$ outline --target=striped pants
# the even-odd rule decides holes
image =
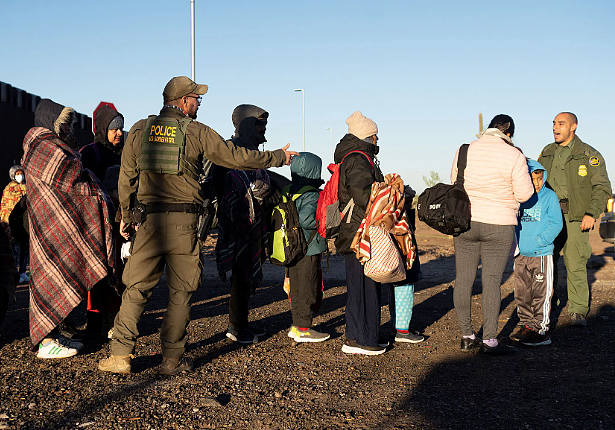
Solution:
[[[520,255],[515,258],[514,271],[514,293],[520,325],[525,325],[542,335],[546,333],[549,329],[551,305],[551,300],[553,295],[554,279],[553,255],[530,257]]]

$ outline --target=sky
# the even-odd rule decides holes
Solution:
[[[418,192],[426,187],[423,177],[435,172],[447,183],[456,148],[477,138],[479,111],[484,115],[485,126],[496,114],[505,113],[513,117],[516,127],[514,142],[528,156],[536,159],[544,146],[553,141],[552,122],[557,112],[572,111],[579,117],[577,136],[603,153],[610,177],[615,181],[615,146],[612,140],[615,64],[615,2],[608,0],[586,1],[445,1],[361,1],[195,1],[196,81],[209,85],[197,118],[228,139],[234,131],[230,115],[237,104],[255,104],[270,112],[265,149],[277,149],[290,142],[292,150],[303,149],[302,94],[305,98],[305,147],[323,158],[323,179],[329,179],[325,167],[331,160],[331,127],[334,146],[348,131],[344,120],[357,109],[377,123],[379,131],[379,159],[384,173],[397,173]],[[158,112],[162,104],[162,89],[172,76],[191,75],[191,31],[190,0],[28,0],[2,0],[3,23],[0,27],[0,80],[39,96],[48,98],[90,115],[101,100],[113,102],[126,119],[127,129],[136,121]],[[287,166],[278,172],[288,175]]]

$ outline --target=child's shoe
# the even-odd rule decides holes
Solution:
[[[530,334],[529,332],[524,339],[520,340],[520,344],[528,346],[538,346],[549,345],[552,343],[548,332],[542,335],[535,331],[530,330]]]
[[[321,342],[329,339],[330,335],[325,333],[321,333],[315,330],[311,329],[305,330],[300,330],[297,326],[292,326],[291,330],[288,333],[288,337],[292,338],[297,342]]]

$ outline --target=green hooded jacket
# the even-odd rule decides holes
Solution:
[[[569,221],[581,221],[586,214],[598,219],[605,208],[607,201],[612,195],[611,185],[607,173],[605,161],[601,154],[591,146],[581,141],[579,137],[575,135],[571,154],[566,161],[564,170],[568,190],[569,212]],[[549,177],[552,177],[552,166],[558,143],[553,142],[545,147],[538,158],[538,162],[544,166],[547,171]]]

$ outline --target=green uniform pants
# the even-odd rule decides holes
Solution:
[[[569,214],[564,214],[564,226],[554,243],[555,246],[554,253],[555,275],[557,272],[557,265],[561,251],[563,252],[564,262],[566,267],[567,275],[568,309],[569,313],[579,313],[585,316],[589,311],[589,290],[586,265],[591,255],[592,250],[589,241],[589,232],[582,232],[580,228],[581,222],[574,221],[569,223]],[[557,275],[554,278],[557,285]]]
[[[160,333],[162,346],[162,356],[172,358],[180,358],[183,354],[188,337],[186,329],[190,318],[190,300],[193,292],[197,289],[201,282],[202,267],[196,235],[197,214],[174,212],[149,214],[137,233],[122,277],[127,289],[123,293],[121,307],[115,319],[113,338],[111,342],[111,354],[116,355],[126,355],[134,353],[138,333],[137,324],[153,291],[161,276],[166,263],[166,280],[169,291],[168,307],[164,315]]]

